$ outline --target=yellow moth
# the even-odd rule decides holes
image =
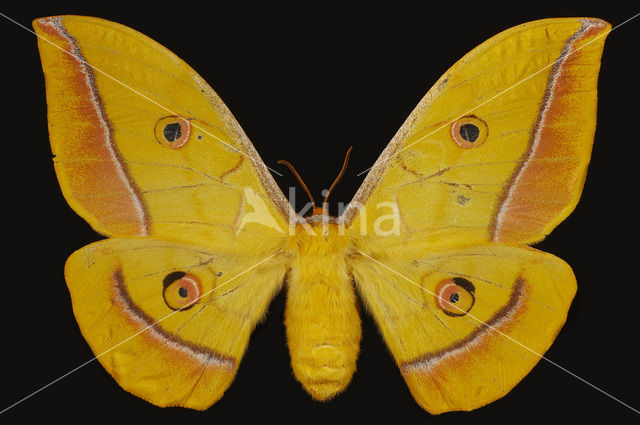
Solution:
[[[560,259],[527,246],[542,239],[575,208],[582,191],[595,130],[597,78],[604,39],[611,27],[603,20],[582,18],[545,19],[514,27],[481,44],[448,70],[425,96],[382,153],[348,207],[337,217],[330,217],[323,206],[314,208],[306,218],[294,211],[233,116],[208,84],[173,53],[136,31],[102,19],[62,15],[34,20],[46,82],[51,145],[58,179],[66,200],[94,229],[109,238],[77,250],[66,263],[65,274],[79,327],[104,368],[128,391],[156,405],[205,409],[217,401],[231,384],[256,323],[263,317],[273,296],[286,285],[286,320],[287,338],[295,377],[315,400],[328,400],[346,388],[355,370],[361,334],[356,292],[374,317],[416,401],[430,413],[476,409],[505,395],[529,372],[552,343],[563,324],[577,286],[571,268]]]

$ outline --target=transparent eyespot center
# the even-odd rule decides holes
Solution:
[[[191,134],[191,125],[189,121],[183,118],[176,116],[166,116],[157,121],[154,130],[155,138],[164,146],[174,149],[178,149],[184,147],[187,143]]]
[[[488,128],[485,122],[476,116],[471,115],[459,119],[451,124],[451,137],[458,146],[465,149],[469,149],[478,146],[484,142],[488,135]]]

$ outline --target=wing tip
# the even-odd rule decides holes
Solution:
[[[61,21],[63,17],[61,16],[51,16],[47,17],[36,18],[32,22],[32,26],[36,32],[37,35],[47,31],[47,28],[54,26],[58,26]]]
[[[584,24],[588,26],[593,28],[597,28],[599,30],[609,29],[612,27],[610,23],[602,19],[598,18],[588,17],[584,17],[586,18],[580,18],[580,21]]]

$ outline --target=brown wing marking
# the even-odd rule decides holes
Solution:
[[[496,211],[492,227],[492,240],[499,242],[531,242],[539,240],[552,230],[554,226],[571,212],[578,200],[585,177],[595,130],[595,126],[580,121],[595,120],[596,106],[596,80],[599,57],[588,57],[599,51],[594,42],[591,50],[584,42],[611,27],[605,21],[585,19],[579,30],[567,40],[559,59],[553,65],[539,115],[527,150],[520,166],[515,170]],[[576,125],[566,125],[569,112],[573,118]],[[596,67],[594,72],[584,66]]]
[[[200,346],[183,340],[177,336],[166,332],[159,326],[158,321],[155,321],[141,310],[130,298],[124,286],[124,279],[121,270],[117,269],[113,275],[113,303],[117,306],[125,313],[128,320],[134,329],[140,329],[136,331],[149,338],[151,348],[155,345],[160,345],[163,347],[170,348],[177,357],[176,361],[178,361],[186,356],[190,360],[200,364],[204,367],[209,367],[222,368],[232,371],[235,369],[236,363],[235,359],[229,356],[223,355],[206,347]]]
[[[523,277],[518,277],[512,289],[509,299],[506,304],[495,313],[490,319],[483,323],[479,324],[478,328],[465,338],[456,342],[449,346],[435,352],[426,354],[418,358],[405,362],[400,365],[401,370],[404,375],[416,372],[423,373],[427,372],[436,367],[446,360],[462,356],[477,347],[480,349],[485,338],[497,330],[505,326],[520,312],[524,305],[523,301],[526,297],[526,283]]]
[[[52,98],[64,97],[65,108],[61,110],[48,109],[53,156],[62,161],[54,163],[63,192],[73,208],[97,230],[109,234],[144,236],[149,234],[150,222],[141,195],[133,182],[113,140],[112,131],[104,110],[102,101],[96,87],[93,72],[83,56],[76,41],[64,27],[60,17],[38,19],[34,25],[42,37],[39,41],[46,75],[47,95]],[[96,193],[105,194],[101,197],[87,196]]]

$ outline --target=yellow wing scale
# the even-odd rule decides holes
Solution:
[[[475,409],[504,395],[526,375],[552,343],[563,324],[576,288],[575,278],[569,266],[554,256],[533,249],[494,244],[486,244],[409,259],[384,256],[378,258],[356,257],[357,263],[352,265],[358,290],[380,326],[383,335],[418,403],[432,413]],[[464,315],[447,315],[441,307],[443,294],[439,292],[440,282],[460,279],[472,283],[474,302]],[[464,313],[451,305],[450,314]]]
[[[601,20],[567,18],[536,21],[512,28],[494,37],[473,50],[451,68],[433,87],[409,117],[373,167],[344,216],[344,220],[358,231],[362,226],[359,206],[365,206],[367,235],[372,233],[376,217],[387,212],[376,207],[380,202],[391,201],[398,204],[405,229],[400,238],[387,238],[381,243],[394,244],[399,240],[440,247],[493,240],[506,242],[529,243],[540,240],[568,215],[578,201],[585,177],[595,130],[597,77],[604,40],[610,26]],[[470,118],[479,121],[478,127],[486,126],[487,130],[470,148],[461,148],[451,135],[456,124]]]
[[[96,18],[67,16],[39,19],[34,22],[46,79],[50,137],[58,179],[69,204],[98,231],[107,235],[154,235],[202,244],[215,240],[225,247],[235,244],[244,246],[254,240],[266,241],[274,236],[270,230],[260,226],[254,226],[250,237],[246,240],[247,230],[236,235],[246,200],[244,190],[248,187],[270,202],[265,205],[281,227],[286,228],[290,207],[253,147],[227,108],[209,86],[186,64],[166,49],[143,35],[124,26]],[[184,124],[181,133],[189,137],[180,147],[172,148],[157,125],[174,116]]]
[[[232,381],[255,325],[263,316],[271,299],[281,287],[285,271],[284,263],[276,259],[260,264],[266,259],[253,256],[242,257],[221,255],[206,248],[150,238],[114,238],[92,244],[74,253],[67,262],[65,274],[73,302],[74,312],[82,333],[103,366],[125,389],[159,406],[180,406],[205,409],[219,399]],[[173,310],[163,296],[163,280],[175,272],[189,273],[201,283],[200,298],[187,310]]]

